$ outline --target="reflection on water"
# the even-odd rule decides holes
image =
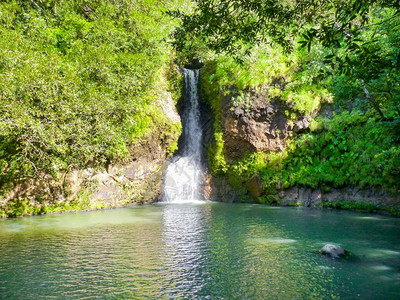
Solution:
[[[204,265],[207,259],[205,252],[206,244],[206,238],[205,234],[207,214],[209,213],[209,206],[184,204],[175,204],[173,205],[163,205],[163,237],[164,247],[162,255],[163,259],[166,263],[170,273],[165,283],[167,290],[167,295],[178,297],[184,297],[193,298],[203,289],[209,278]]]
[[[255,205],[231,205],[218,203],[194,204],[165,204],[77,214],[46,216],[0,221],[0,299],[81,298],[176,299],[311,299],[350,298],[371,299],[400,299],[400,220],[381,216],[367,219],[354,213],[297,209],[276,209]],[[358,260],[351,262],[329,258],[316,253],[325,242],[339,243],[357,255]]]

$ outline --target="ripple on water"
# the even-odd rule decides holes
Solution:
[[[372,265],[374,266],[370,266],[370,270],[371,269],[374,271],[386,271],[394,269],[390,267],[385,265]]]
[[[400,256],[400,251],[396,251],[388,249],[370,249],[364,252],[367,257],[383,257],[381,258],[388,257],[393,257]]]
[[[378,222],[368,222],[369,226],[363,226],[352,218],[355,214],[346,213],[336,214],[321,212],[322,218],[309,217],[309,212],[282,208],[276,209],[266,209],[255,205],[247,206],[207,203],[208,204],[160,205],[91,213],[11,220],[0,223],[0,299],[53,298],[91,299],[98,298],[153,299],[316,299],[345,298],[351,299],[359,293],[359,298],[376,298],[399,299],[400,240],[398,226],[391,228],[375,226]],[[329,259],[315,251],[326,240],[345,245],[355,245],[359,247],[355,254],[361,256],[361,263]],[[334,225],[327,228],[324,224],[338,224],[351,229],[351,234],[339,230]],[[388,219],[385,224],[398,224],[397,220]]]
[[[383,217],[373,216],[354,216],[356,217],[352,217],[356,220],[365,220],[378,221],[382,221],[389,220]]]
[[[249,240],[252,242],[259,243],[263,243],[267,244],[271,243],[272,244],[286,244],[295,243],[298,241],[294,239],[283,238],[277,237],[275,238],[254,238]]]

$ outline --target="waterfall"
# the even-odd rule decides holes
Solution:
[[[199,70],[194,70],[184,69],[185,87],[185,105],[182,117],[183,130],[182,135],[182,148],[179,155],[173,158],[172,162],[167,167],[164,176],[163,197],[163,201],[168,202],[187,202],[204,199],[202,191],[203,172],[201,160],[202,150],[202,130],[200,122],[199,97],[198,89],[199,75]]]

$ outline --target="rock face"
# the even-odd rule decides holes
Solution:
[[[319,190],[313,190],[306,188],[293,187],[288,189],[280,191],[278,195],[279,199],[279,204],[283,206],[297,205],[307,207],[318,207],[322,205],[322,192]]]
[[[242,158],[246,151],[254,152],[259,151],[276,151],[283,150],[286,145],[286,139],[294,133],[302,131],[308,128],[313,116],[294,114],[294,109],[278,98],[269,98],[267,92],[255,92],[249,94],[249,102],[251,106],[245,104],[235,105],[235,96],[230,95],[221,97],[222,114],[222,122],[224,134],[224,153],[228,161]]]
[[[288,138],[309,128],[312,120],[318,115],[330,118],[334,116],[334,108],[329,99],[320,103],[320,107],[308,115],[301,114],[290,105],[278,97],[270,97],[265,89],[251,91],[239,97],[237,89],[231,87],[228,95],[214,95],[213,101],[218,101],[221,106],[221,118],[218,126],[222,124],[223,142],[223,154],[227,165],[243,157],[246,152],[253,153],[259,151],[281,151],[286,147]],[[400,204],[399,195],[392,195],[375,188],[363,189],[356,187],[346,187],[338,189],[332,188],[328,191],[297,186],[286,189],[282,189],[282,183],[278,182],[274,189],[269,190],[262,200],[285,206],[321,207],[326,204],[332,207],[339,207],[345,202],[362,211],[378,211],[384,213],[391,211],[398,211]],[[230,202],[242,202],[245,196],[251,201],[256,201],[263,193],[261,184],[254,178],[247,182],[243,180],[234,183],[235,187],[229,186],[227,178],[210,178],[206,193],[208,198]],[[205,125],[207,138],[205,141],[206,149],[213,137],[213,130],[212,126]],[[208,120],[207,124],[213,123]],[[363,210],[363,206],[368,208]]]
[[[244,192],[237,188],[231,186],[226,178],[214,178],[210,174],[206,182],[205,189],[205,199],[208,200],[219,201],[227,203],[236,203],[240,202],[243,198]]]
[[[252,197],[256,198],[261,196],[264,192],[261,178],[258,174],[254,174],[246,184],[246,187]]]
[[[334,204],[340,202],[355,203],[368,203],[378,207],[382,205],[387,208],[394,207],[398,207],[399,203],[399,198],[377,189],[363,189],[356,187],[347,187],[340,189],[331,188],[329,192],[318,189],[313,190],[309,188],[296,187],[292,187],[288,189],[282,190],[278,194],[278,204],[284,206],[290,206],[292,205],[308,207],[321,207],[323,202]]]
[[[103,172],[97,172],[90,179],[96,187],[89,196],[90,201],[104,201],[108,202],[113,206],[121,206],[133,203],[147,203],[152,202],[160,196],[161,192],[162,172],[163,166],[166,160],[166,151],[165,146],[160,142],[161,136],[151,138],[135,146],[132,153],[132,158],[128,163],[121,165],[109,165],[107,169]]]
[[[97,169],[90,167],[83,169],[70,169],[55,179],[50,176],[28,181],[22,184],[16,184],[12,190],[0,201],[0,205],[4,205],[9,201],[20,199],[27,199],[30,206],[40,206],[58,203],[68,203],[72,201],[90,201],[92,205],[88,207],[118,207],[133,204],[149,203],[155,201],[161,193],[161,188],[163,167],[166,161],[168,148],[179,139],[180,131],[171,125],[180,122],[180,117],[175,109],[174,103],[170,95],[166,92],[162,97],[160,104],[168,123],[164,123],[165,128],[153,128],[152,132],[132,146],[130,159],[124,163],[114,164],[108,164],[104,169]]]
[[[344,257],[345,255],[345,249],[340,246],[332,244],[326,244],[320,251],[321,254],[328,255],[335,258]]]

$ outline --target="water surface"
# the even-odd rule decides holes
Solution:
[[[337,299],[400,299],[400,220],[388,217],[339,211],[276,208],[258,205],[234,205],[219,203],[198,203],[186,204],[164,204],[85,213],[32,217],[0,221],[0,299],[36,299],[51,298],[74,299],[147,299]],[[356,261],[346,261],[322,256],[316,252],[327,242],[339,244],[359,257]]]

